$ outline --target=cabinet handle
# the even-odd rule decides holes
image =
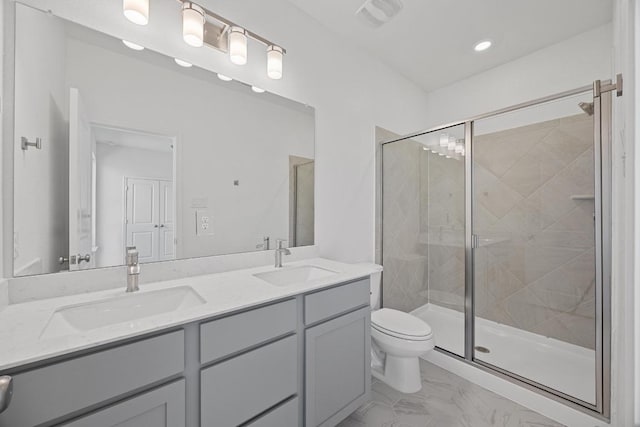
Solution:
[[[12,398],[13,392],[13,388],[12,377],[8,376],[0,376],[0,413],[4,412],[8,408]]]

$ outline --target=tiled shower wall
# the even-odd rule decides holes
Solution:
[[[587,115],[580,115],[474,137],[474,232],[480,236],[480,248],[475,251],[475,276],[476,316],[593,349],[595,339],[593,181],[592,121]],[[464,165],[462,161],[444,158],[423,150],[421,145],[412,140],[385,145],[383,190],[384,234],[384,305],[409,312],[428,302],[461,311],[464,304]]]
[[[482,238],[480,250],[476,250],[475,271],[476,312],[478,316],[589,348],[595,345],[595,307],[594,198],[593,127],[591,117],[584,114],[476,137],[474,148],[474,162],[475,232]]]

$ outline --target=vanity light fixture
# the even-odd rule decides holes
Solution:
[[[175,63],[180,66],[183,67],[188,68],[192,67],[193,64],[190,63],[186,61],[182,60],[178,58],[174,58]]]
[[[447,149],[450,151],[455,151],[456,147],[456,139],[454,136],[450,136],[448,142]]]
[[[129,48],[137,51],[141,51],[144,50],[144,47],[135,43],[123,39],[122,41],[125,46]]]
[[[269,78],[277,80],[282,78],[283,72],[283,50],[280,46],[272,45],[267,48],[267,74]]]
[[[492,46],[492,42],[489,40],[484,40],[479,42],[474,46],[474,50],[477,52],[480,52],[485,51],[491,47]]]
[[[123,0],[123,13],[126,18],[130,21],[136,24],[141,25],[147,25],[149,18],[149,0]]]
[[[183,40],[189,45],[195,47],[202,47],[204,43],[204,35],[205,13],[203,8],[191,2],[185,1],[182,6],[183,30]]]
[[[176,0],[181,4],[182,22],[182,33],[184,41],[190,46],[199,47],[206,45],[229,55],[230,61],[237,65],[245,65],[248,61],[248,38],[260,43],[266,47],[267,57],[267,74],[269,78],[277,80],[283,77],[283,60],[286,50],[279,45],[233,22],[228,19],[189,0]],[[149,21],[149,0],[123,0],[123,13],[131,22],[141,25],[146,25]],[[396,4],[401,0],[384,0]],[[377,4],[380,0],[371,0]]]
[[[227,82],[234,80],[232,78],[220,73],[217,73],[217,77],[221,80]]]
[[[447,147],[449,142],[449,137],[447,133],[442,133],[440,136],[440,146],[443,147]]]
[[[228,37],[229,43],[229,55],[231,62],[237,65],[245,65],[247,62],[247,31],[240,27],[234,26],[229,29]]]
[[[264,93],[265,91],[265,90],[256,86],[251,86],[252,91],[256,93]]]

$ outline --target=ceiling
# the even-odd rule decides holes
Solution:
[[[354,15],[365,0],[288,0],[331,30],[353,44],[362,48],[426,90],[430,91],[505,63],[599,26],[604,25],[611,21],[613,5],[611,0],[403,0],[404,8],[389,22],[378,28],[370,28]],[[473,48],[476,43],[485,39],[493,40],[493,46],[485,52],[475,52]]]

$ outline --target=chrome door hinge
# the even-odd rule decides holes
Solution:
[[[474,248],[474,249],[479,247],[479,236],[475,234],[472,234],[471,243],[472,248]]]

